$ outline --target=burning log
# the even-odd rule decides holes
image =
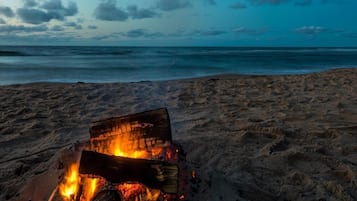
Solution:
[[[177,165],[163,161],[140,159],[135,159],[113,156],[90,151],[82,151],[79,170],[79,174],[96,175],[100,176],[113,183],[134,182],[139,182],[150,188],[156,189],[160,189],[162,192],[170,194],[176,194],[178,191],[178,169]]]
[[[125,132],[130,132],[139,135],[138,138],[153,138],[159,141],[165,142],[167,141],[171,142],[171,130],[169,117],[168,112],[166,108],[160,108],[162,109],[153,110],[119,117],[115,117],[95,122],[93,124],[89,131],[91,139],[96,138],[103,136],[107,136],[113,134],[113,131],[120,131],[114,134],[119,134]]]

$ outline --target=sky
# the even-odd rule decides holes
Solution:
[[[100,45],[123,46],[271,46],[297,46],[320,47],[324,46],[337,47],[357,47],[357,0],[0,0],[0,45]]]

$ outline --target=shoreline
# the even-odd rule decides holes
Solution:
[[[44,196],[47,192],[40,192],[34,184],[44,183],[38,178],[57,168],[58,156],[64,146],[88,139],[88,130],[90,122],[102,119],[163,107],[167,107],[170,114],[173,139],[181,144],[187,153],[187,159],[196,169],[202,181],[200,188],[195,194],[188,196],[189,200],[281,200],[317,200],[321,199],[356,200],[357,196],[354,190],[357,182],[357,139],[355,134],[357,127],[357,68],[331,70],[318,73],[285,76],[225,75],[153,82],[111,83],[42,83],[7,85],[0,85],[0,200],[36,200],[37,196]],[[44,184],[38,186],[45,190]],[[34,187],[29,192],[29,186]]]
[[[120,82],[122,81],[102,82],[87,82],[79,81],[73,82],[49,81],[29,82],[23,83],[1,84],[0,82],[0,87],[7,86],[27,85],[46,84],[116,84],[135,83],[156,82],[163,82],[176,81],[191,80],[206,79],[227,78],[248,77],[254,78],[255,77],[267,77],[288,76],[295,76],[315,74],[323,73],[333,71],[331,72],[342,70],[352,70],[357,69],[357,67],[349,67],[347,68],[333,68],[325,70],[309,72],[304,73],[286,74],[251,74],[227,73],[219,74],[207,75],[191,77],[181,77],[169,79],[146,80],[132,81],[126,81]]]

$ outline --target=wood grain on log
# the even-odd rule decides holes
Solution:
[[[139,182],[150,188],[159,189],[165,193],[176,194],[178,187],[178,169],[177,165],[162,161],[139,159],[134,159],[107,155],[90,151],[83,151],[80,162],[79,173],[81,174],[96,175],[100,176],[113,183],[134,182]]]
[[[168,112],[166,108],[160,108],[162,109],[153,110],[140,113],[106,119],[107,120],[98,121],[93,123],[89,131],[91,140],[100,140],[114,135],[129,134],[134,135],[133,138],[138,139],[148,139],[148,141],[153,141],[150,144],[151,147],[160,146],[166,146],[172,142],[170,122]]]

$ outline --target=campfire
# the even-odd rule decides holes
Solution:
[[[191,172],[186,163],[185,154],[180,145],[172,141],[170,122],[167,110],[165,108],[94,122],[90,129],[90,140],[82,146],[80,159],[67,167],[63,178],[58,187],[59,197],[64,201],[98,201],[102,200],[125,201],[176,201],[185,200],[185,194],[187,191],[189,181],[194,174],[191,177]]]

